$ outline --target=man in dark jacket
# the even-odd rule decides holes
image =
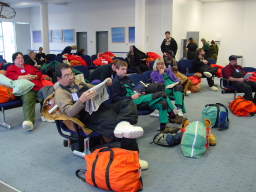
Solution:
[[[229,58],[229,64],[222,69],[222,73],[224,78],[228,79],[231,83],[232,86],[238,91],[245,93],[244,97],[246,100],[250,100],[255,102],[256,104],[256,93],[255,94],[253,99],[253,95],[252,97],[253,92],[256,92],[256,87],[256,82],[251,81],[247,78],[245,77],[246,73],[243,68],[239,65],[237,63],[237,56],[233,55],[232,54]]]
[[[161,45],[161,50],[163,53],[164,54],[168,51],[173,51],[174,56],[176,55],[178,47],[176,42],[174,38],[171,37],[170,31],[166,31],[165,34],[166,38],[163,41]]]

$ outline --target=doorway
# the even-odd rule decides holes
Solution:
[[[188,31],[187,34],[187,39],[192,38],[193,38],[193,39],[198,45],[199,47],[199,31]]]
[[[96,34],[96,51],[97,55],[99,53],[108,51],[108,31],[97,31]]]
[[[84,51],[85,49],[84,54],[87,54],[87,32],[78,32],[76,33],[77,43],[77,49],[79,50],[84,49]]]

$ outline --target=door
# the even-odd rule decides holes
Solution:
[[[192,38],[193,38],[193,39],[199,46],[199,32],[197,31],[188,31],[187,34],[187,39]]]
[[[16,23],[15,25],[16,43],[16,50],[23,53],[24,54],[28,54],[29,50],[31,50],[31,47],[30,24]]]
[[[78,32],[76,33],[77,41],[77,46],[78,50],[83,49],[85,50],[84,54],[87,54],[87,32]]]
[[[108,51],[108,31],[97,31],[96,34],[96,52],[99,53]]]

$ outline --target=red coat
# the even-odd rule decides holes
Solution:
[[[31,74],[29,75],[37,75],[37,79],[31,80],[35,85],[32,89],[37,91],[41,89],[42,87],[41,79],[42,73],[42,72],[35,67],[31,65],[24,64],[24,69],[19,67],[15,65],[12,65],[7,68],[6,75],[9,78],[13,80],[17,80],[19,76]]]

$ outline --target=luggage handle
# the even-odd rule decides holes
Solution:
[[[105,148],[100,149],[97,153],[96,159],[94,161],[92,167],[92,171],[91,175],[94,186],[98,188],[95,178],[95,173],[96,165],[98,161],[100,151],[101,152],[110,151],[110,159],[107,166],[105,175],[106,179],[106,183],[108,188],[109,188],[110,191],[113,191],[110,184],[110,167],[114,159],[114,152],[111,148],[107,147],[103,147]]]
[[[86,182],[85,177],[81,176],[81,172],[83,175],[85,174],[87,170],[83,169],[78,169],[78,171],[77,169],[75,173],[76,175],[76,176],[84,182]]]

